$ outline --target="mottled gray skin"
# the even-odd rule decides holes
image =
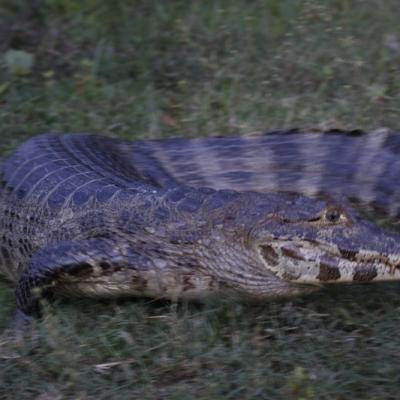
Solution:
[[[312,176],[325,183],[351,174],[353,178],[334,195],[347,195],[361,202],[371,204],[370,191],[355,191],[360,174],[350,162],[342,166],[349,171],[321,178],[323,163],[333,171],[339,171],[330,164],[327,155],[320,159],[317,151],[312,167],[305,162],[305,151],[297,149],[309,140],[321,143],[337,140],[366,140],[366,136],[301,134],[291,135],[279,133],[255,138],[224,138],[131,142],[82,134],[37,136],[22,145],[1,165],[0,222],[1,274],[16,283],[17,313],[20,317],[37,313],[39,296],[58,294],[74,294],[88,296],[147,296],[156,298],[200,300],[215,295],[229,294],[261,299],[298,295],[312,290],[321,283],[399,279],[400,236],[380,229],[362,220],[344,201],[313,199],[291,193],[258,193],[254,191],[284,190],[320,193],[323,188],[310,192]],[[278,156],[278,147],[285,159],[283,168],[275,168],[271,155]],[[393,202],[385,209],[383,200],[379,205],[387,215],[393,215]],[[226,167],[218,173],[217,162]],[[339,151],[332,163],[340,162]],[[375,204],[380,197],[373,191]],[[366,149],[371,158],[372,145]],[[314,170],[315,166],[321,167],[318,175]],[[228,187],[236,190],[216,190]],[[302,173],[292,177],[298,169]]]

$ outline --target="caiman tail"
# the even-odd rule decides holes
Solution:
[[[393,221],[400,220],[400,135],[387,129],[365,132],[357,130],[349,131],[334,130],[319,132],[292,130],[271,131],[261,135],[213,137],[190,139],[173,139],[131,142],[120,142],[121,149],[130,154],[129,158],[138,170],[151,173],[153,180],[162,185],[166,184],[165,176],[173,177],[177,182],[197,187],[206,186],[216,189],[247,190],[262,192],[288,191],[316,197],[329,195],[360,204],[382,217],[386,217]]]

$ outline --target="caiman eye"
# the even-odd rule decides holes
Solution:
[[[326,221],[327,221],[331,223],[335,223],[339,221],[341,217],[342,214],[340,210],[336,209],[330,209],[326,211],[325,216]]]

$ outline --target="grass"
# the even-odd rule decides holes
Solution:
[[[70,0],[2,1],[0,7],[0,97],[1,151],[6,154],[27,137],[41,132],[90,131],[117,137],[142,138],[244,133],[278,127],[397,128],[400,105],[400,54],[399,9],[397,1],[360,0],[292,1],[286,0],[189,2]],[[397,284],[360,286],[332,287],[315,295],[290,301],[255,305],[215,303],[202,306],[136,300],[114,303],[76,300],[59,303],[48,316],[35,325],[31,339],[21,342],[0,342],[0,399],[193,399],[389,399],[398,399],[398,386],[400,301]],[[13,292],[5,283],[0,285],[0,328],[4,328],[13,310]]]

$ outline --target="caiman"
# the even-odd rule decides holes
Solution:
[[[400,137],[384,130],[370,133],[332,131],[320,133],[311,132],[278,131],[255,136],[152,140],[134,142],[87,134],[46,134],[35,137],[24,143],[0,165],[1,182],[0,203],[0,273],[16,284],[17,318],[22,319],[39,313],[39,298],[57,295],[100,296],[145,296],[154,298],[200,300],[213,296],[236,295],[260,300],[307,293],[328,283],[400,280],[400,234],[384,230],[362,218],[349,203],[358,203],[396,220],[400,196],[398,190]]]

